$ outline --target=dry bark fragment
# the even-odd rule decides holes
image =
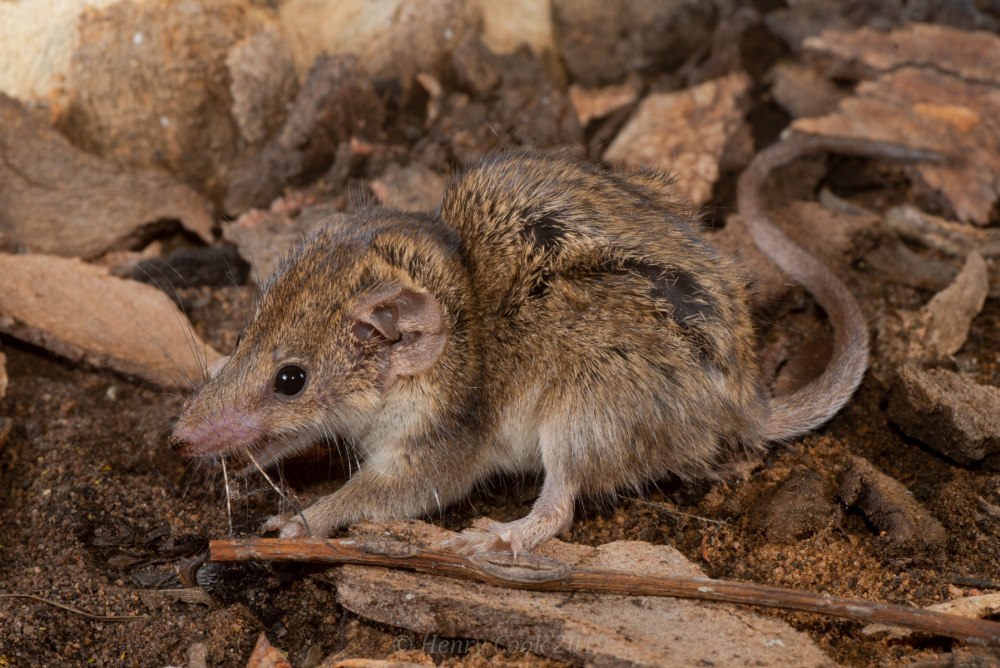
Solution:
[[[165,174],[151,171],[126,173],[106,161],[78,150],[56,131],[33,116],[17,101],[0,94],[0,233],[8,243],[36,252],[94,258],[110,250],[128,247],[150,232],[149,227],[174,219],[205,241],[212,241],[212,220],[209,203],[192,189],[175,181]]]
[[[187,668],[208,668],[207,658],[208,652],[207,645],[203,642],[196,642],[191,645],[188,650],[188,659]]]
[[[275,26],[268,27],[239,41],[229,50],[225,62],[231,78],[232,114],[243,140],[249,145],[254,146],[261,144],[277,129],[286,118],[288,107],[296,92],[298,82],[291,48]]]
[[[944,549],[948,536],[944,528],[910,493],[904,485],[879,470],[862,457],[851,457],[848,466],[840,476],[838,495],[848,507],[857,507],[881,533],[880,541],[889,554],[910,557],[916,555],[937,553]]]
[[[649,95],[641,101],[635,114],[614,140],[603,156],[603,161],[635,168],[657,168],[674,176],[676,185],[681,194],[694,205],[704,204],[710,198],[712,189],[720,174],[720,164],[731,140],[739,137],[744,126],[743,109],[750,81],[745,73],[734,73],[678,92]]]
[[[910,205],[904,205],[888,210],[885,220],[889,228],[904,238],[921,243],[925,246],[952,255],[963,257],[974,251],[985,257],[1000,256],[1000,229],[982,229],[951,221],[924,212]]]
[[[901,20],[904,24],[918,22],[951,26],[955,28],[969,30],[988,30],[996,32],[1000,29],[1000,23],[995,16],[995,8],[976,0],[913,0],[902,7]]]
[[[225,61],[229,49],[240,40],[273,23],[266,12],[254,10],[241,0],[165,0],[158,2],[122,2],[82,14],[79,23],[80,45],[72,57],[72,100],[62,128],[79,147],[130,167],[163,168],[217,200],[224,194],[230,170],[240,151],[240,132],[231,113],[230,74]]]
[[[814,52],[865,65],[865,70],[878,73],[877,78],[859,83],[854,96],[844,100],[837,111],[824,117],[797,120],[792,127],[805,133],[859,137],[937,150],[950,158],[939,164],[922,163],[911,168],[931,194],[938,193],[959,219],[987,225],[998,195],[993,175],[1000,171],[1000,132],[992,120],[1000,115],[1000,36],[938,27],[911,25],[887,34],[866,30],[849,33],[827,32],[806,42]]]
[[[346,219],[346,215],[326,206],[305,207],[294,217],[279,211],[267,211],[251,210],[223,227],[223,237],[236,245],[241,257],[251,265],[253,281],[262,286],[279,265],[282,259],[318,224],[335,224]]]
[[[505,60],[492,51],[476,37],[471,35],[456,46],[451,55],[451,64],[455,75],[456,81],[461,88],[470,91],[480,98],[484,98],[501,83],[503,72],[503,64]]]
[[[581,127],[585,127],[593,120],[602,118],[621,108],[629,106],[637,100],[638,94],[636,86],[632,82],[623,84],[607,86],[599,88],[588,88],[575,84],[571,85],[568,90],[569,98]]]
[[[964,266],[952,284],[935,295],[917,314],[917,319],[926,326],[923,344],[924,354],[931,359],[937,359],[953,355],[964,345],[973,319],[979,314],[985,303],[989,288],[986,265],[981,255],[977,252],[971,252],[968,257]]]
[[[416,632],[480,639],[564,660],[599,665],[663,666],[716,665],[777,665],[828,666],[833,664],[806,636],[775,620],[735,607],[663,598],[577,594],[571,597],[505,589],[405,572],[346,565],[337,576],[338,598],[351,611],[382,623],[404,627]],[[697,576],[703,573],[673,548],[634,542],[618,542],[595,548],[550,541],[536,552],[582,568],[604,568],[629,572]],[[409,539],[436,544],[453,534],[423,523],[405,523],[401,528]]]
[[[443,74],[451,50],[466,35],[474,31],[477,17],[472,4],[461,0],[339,0],[335,2],[317,2],[313,0],[289,0],[280,4],[279,11],[283,32],[289,36],[300,75],[304,74],[316,59],[325,53],[335,56],[357,55],[368,75],[381,80],[398,79],[407,87],[415,74],[422,71]]]
[[[621,82],[629,71],[672,71],[711,40],[717,17],[713,4],[687,0],[664,2],[650,2],[646,0],[621,0],[613,3],[602,0],[552,0],[552,13],[556,44],[560,55],[573,80],[587,86],[594,87]]]
[[[272,645],[268,640],[265,633],[263,631],[258,638],[247,664],[247,668],[292,668],[292,665],[281,651]]]
[[[885,3],[872,4],[853,0],[845,3],[832,3],[827,0],[798,0],[787,7],[768,12],[765,17],[765,23],[770,32],[785,43],[790,50],[797,55],[802,51],[803,43],[807,37],[818,34],[825,30],[835,29],[845,31],[874,21],[884,25],[888,8]]]
[[[840,101],[845,97],[845,93],[832,84],[830,80],[823,76],[814,69],[793,61],[781,61],[773,67],[768,76],[771,81],[771,93],[777,103],[782,106],[793,118],[818,116],[832,112]]]
[[[110,367],[122,373],[141,377],[163,387],[189,387],[203,378],[206,367],[221,356],[198,338],[187,319],[163,293],[147,285],[110,276],[106,270],[77,260],[41,255],[20,255],[0,254],[0,331],[68,358],[100,367]]]
[[[351,56],[335,57],[321,56],[316,61],[296,97],[283,126],[257,153],[247,157],[234,170],[225,199],[225,208],[228,213],[238,214],[252,207],[267,207],[288,185],[316,176],[332,162],[338,146],[353,136],[371,134],[380,130],[385,114],[384,103],[375,92],[371,79],[363,73],[359,61]]]
[[[527,46],[537,57],[551,57],[556,49],[553,28],[553,21],[549,0],[510,0],[502,3],[492,2],[488,0],[477,0],[472,3],[480,17],[482,42],[494,53],[503,55],[515,52],[522,46]]]
[[[891,281],[918,288],[935,292],[942,290],[952,282],[959,271],[948,261],[918,253],[910,248],[899,239],[885,241],[864,256],[866,262],[886,275]]]
[[[23,101],[49,101],[54,109],[65,106],[71,57],[80,39],[78,25],[81,14],[121,0],[59,0],[44,5],[9,2],[0,3],[0,74],[0,91]]]
[[[898,370],[888,408],[889,417],[907,435],[920,441],[950,459],[965,465],[983,464],[992,468],[1000,468],[1000,388],[977,384],[966,376],[942,369],[924,371],[914,366],[906,366]]]
[[[372,182],[369,187],[382,205],[405,211],[430,212],[437,208],[441,201],[445,188],[445,179],[434,171],[418,163],[402,167],[393,162],[378,179]]]
[[[918,311],[900,311],[880,319],[880,334],[879,347],[885,359],[900,358],[916,361],[935,362],[949,357],[959,351],[966,341],[973,320],[980,312],[990,291],[988,267],[979,252],[971,252],[961,271],[924,306]],[[919,263],[919,272],[911,280],[917,280],[929,270],[918,257],[913,260]],[[897,253],[913,253],[901,245]],[[876,259],[888,257],[888,253],[884,251]]]
[[[804,39],[804,47],[810,51],[830,56],[862,68],[867,75],[882,73],[908,66],[925,67],[972,81],[1000,83],[1000,37],[990,32],[961,30],[947,26],[916,23],[909,23],[887,33],[866,27],[850,32],[825,30],[822,34]]]
[[[967,258],[973,251],[985,258],[989,297],[1000,297],[1000,230],[978,228],[929,214],[909,205],[903,205],[889,210],[885,217],[886,226],[902,238],[955,258]],[[952,260],[914,251],[898,239],[882,244],[866,257],[874,265],[891,276],[892,280],[938,293],[952,283],[960,270]]]

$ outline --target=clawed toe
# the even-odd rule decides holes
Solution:
[[[444,542],[443,547],[465,555],[471,555],[489,552],[510,551],[510,545],[504,542],[502,538],[491,531],[467,530],[457,536]]]
[[[287,525],[291,518],[289,515],[272,515],[260,526],[260,533],[266,533],[274,531],[280,531],[283,527]]]
[[[294,538],[307,537],[309,534],[300,516],[284,515],[275,515],[268,518],[261,527],[261,533],[277,531],[280,538]]]
[[[523,541],[518,528],[518,522],[511,522],[505,523],[493,522],[485,530],[469,529],[444,543],[444,547],[448,548],[465,555],[479,554],[489,552],[509,552],[516,555],[525,551]]]

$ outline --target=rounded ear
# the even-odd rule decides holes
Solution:
[[[351,329],[355,335],[365,341],[375,340],[386,347],[389,364],[386,387],[394,376],[412,376],[427,370],[436,362],[444,348],[447,338],[439,302],[432,294],[426,291],[396,286],[379,292],[365,300],[350,316],[356,325]]]

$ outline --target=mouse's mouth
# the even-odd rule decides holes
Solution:
[[[238,475],[245,476],[251,473],[265,469],[270,465],[284,458],[290,449],[286,441],[274,438],[263,438],[253,443],[226,454],[225,459],[234,465]]]
[[[171,441],[171,448],[182,456],[224,461],[228,469],[240,476],[265,469],[272,464],[306,448],[317,441],[316,435],[306,430],[294,430],[290,432],[278,432],[265,428],[257,418],[233,411],[212,414],[210,419],[194,420],[183,416],[176,426]]]

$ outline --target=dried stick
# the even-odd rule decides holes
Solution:
[[[868,623],[877,622],[982,645],[1000,646],[1000,623],[890,604],[878,603],[750,583],[699,578],[663,576],[645,576],[615,571],[576,568],[559,561],[539,556],[492,553],[467,557],[445,550],[418,547],[399,540],[323,539],[282,539],[214,540],[210,542],[211,560],[216,561],[289,561],[363,565],[404,569],[435,575],[476,581],[496,586],[537,591],[581,592],[678,597],[808,612]]]
[[[146,615],[130,616],[95,615],[62,603],[31,594],[11,593],[0,593],[0,599],[25,599],[34,601],[58,608],[92,621],[105,622],[126,622],[141,621],[147,619]]]

